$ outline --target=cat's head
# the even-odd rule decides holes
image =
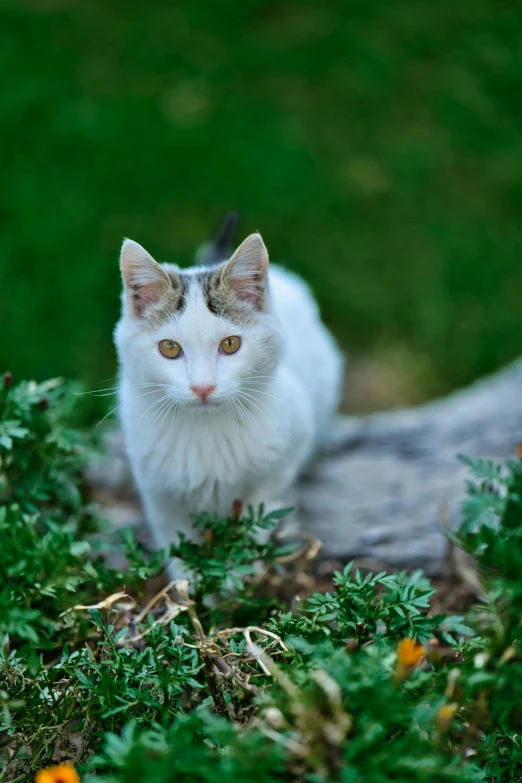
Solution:
[[[268,253],[260,235],[254,233],[244,241],[228,261],[211,267],[199,267],[183,270],[172,264],[158,264],[140,244],[128,239],[123,244],[120,263],[123,281],[122,315],[115,334],[122,372],[129,374],[132,383],[156,383],[164,388],[169,397],[196,409],[210,409],[235,397],[256,378],[265,379],[272,375],[280,354],[280,339],[276,322],[270,312],[268,285]]]

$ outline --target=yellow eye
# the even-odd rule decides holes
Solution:
[[[237,352],[241,344],[241,338],[237,336],[231,336],[222,340],[219,347],[221,352],[225,354],[229,355],[233,354]]]
[[[163,340],[159,342],[159,349],[161,354],[166,358],[171,359],[175,359],[182,355],[182,349],[180,345],[176,342],[169,340]]]

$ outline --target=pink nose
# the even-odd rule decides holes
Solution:
[[[191,386],[191,391],[196,395],[204,402],[205,402],[210,394],[215,390],[216,386],[214,385],[207,386]]]

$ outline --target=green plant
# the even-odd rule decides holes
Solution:
[[[12,385],[8,375],[0,391],[1,479],[0,526],[0,783],[32,781],[36,771],[56,761],[70,759],[82,774],[82,783],[172,783],[212,783],[217,778],[238,783],[344,783],[517,781],[522,777],[520,617],[522,613],[522,462],[467,461],[472,473],[461,526],[452,538],[476,559],[484,596],[465,619],[430,613],[433,589],[422,573],[366,574],[352,564],[334,575],[333,589],[298,600],[290,611],[273,594],[274,585],[290,581],[300,567],[299,555],[265,536],[285,512],[237,511],[227,521],[201,514],[194,523],[203,534],[199,544],[182,537],[169,554],[183,558],[192,575],[140,596],[139,585],[162,566],[164,553],[147,560],[129,534],[122,543],[131,569],[125,576],[107,568],[101,555],[99,521],[81,475],[89,447],[84,437],[64,425],[71,403],[70,389],[62,383]]]
[[[171,546],[170,556],[181,559],[191,574],[191,591],[200,613],[208,617],[209,622],[222,624],[234,616],[254,614],[265,616],[268,605],[271,611],[274,607],[274,595],[269,603],[257,589],[267,568],[273,567],[279,557],[293,551],[293,543],[282,544],[270,536],[279,520],[293,510],[289,508],[266,512],[262,505],[257,511],[249,507],[243,517],[239,506],[236,513],[226,519],[204,513],[194,517],[194,528],[203,534],[201,542],[188,539],[184,534],[180,534],[179,543]],[[210,596],[214,596],[214,606],[202,606]]]
[[[464,522],[456,537],[457,542],[476,559],[479,566],[484,598],[472,609],[471,620],[482,640],[482,647],[474,657],[475,670],[461,685],[470,703],[470,711],[481,730],[479,735],[481,739],[480,753],[484,760],[486,772],[493,780],[504,781],[520,780],[522,776],[522,745],[520,741],[520,728],[522,724],[522,641],[520,619],[522,615],[522,461],[518,459],[500,465],[489,460],[465,461],[470,467],[474,479],[468,486],[468,500],[464,506]]]
[[[6,732],[12,767],[20,756],[23,769],[28,763],[31,770],[47,758],[58,738],[67,746],[65,726],[69,726],[76,701],[82,697],[80,659],[92,660],[92,649],[85,643],[93,632],[93,622],[80,606],[99,602],[122,587],[124,575],[107,566],[102,555],[101,538],[94,534],[103,528],[82,474],[91,449],[86,437],[66,424],[74,403],[75,386],[56,380],[40,384],[32,382],[14,385],[11,374],[5,373],[0,386],[0,638],[2,730]],[[140,595],[145,578],[160,568],[159,556],[147,563],[128,535],[126,550],[131,567],[125,576],[125,587]],[[115,660],[113,670],[121,673],[125,668]],[[102,696],[101,684],[96,696]]]
[[[411,636],[423,642],[427,641],[446,618],[442,615],[426,616],[430,606],[429,599],[436,592],[420,570],[409,575],[405,572],[388,575],[385,571],[375,575],[368,573],[363,577],[360,569],[354,569],[353,561],[345,567],[342,573],[336,572],[333,578],[336,589],[335,593],[314,594],[301,606],[298,616],[291,612],[281,616],[273,625],[280,633],[297,635],[308,640],[318,641],[328,638],[340,641],[348,637],[355,638],[359,647],[365,640],[381,636],[395,640]],[[451,622],[456,626],[460,618],[452,618]]]
[[[364,575],[351,564],[334,576],[335,592],[313,595],[293,611],[274,615],[266,627],[280,638],[287,649],[276,660],[258,648],[258,659],[270,676],[255,697],[255,710],[242,730],[200,711],[178,718],[170,729],[157,728],[146,735],[129,726],[123,743],[109,736],[104,751],[91,762],[104,781],[130,783],[133,769],[141,762],[145,780],[166,783],[174,769],[179,780],[211,781],[218,773],[224,780],[248,779],[248,768],[241,765],[246,749],[251,754],[259,780],[380,782],[389,781],[516,781],[522,775],[522,756],[519,743],[521,663],[519,648],[522,589],[518,578],[522,564],[522,465],[518,460],[502,465],[480,460],[468,463],[476,480],[469,483],[462,524],[454,539],[477,559],[486,598],[472,610],[466,624],[462,619],[428,615],[429,599],[434,591],[422,574]],[[417,653],[409,660],[403,638],[412,636],[426,646],[409,645]],[[183,732],[186,754],[176,754],[178,732]],[[271,763],[268,771],[257,761],[264,749]],[[199,762],[193,750],[201,746],[203,754]],[[226,725],[226,751],[220,743]]]
[[[122,575],[106,566],[103,557],[96,551],[100,541],[91,535],[102,526],[82,473],[92,448],[85,436],[66,424],[73,407],[77,387],[57,379],[38,384],[31,382],[13,385],[10,374],[6,373],[0,386],[0,634],[7,634],[34,663],[35,650],[53,649],[64,643],[72,645],[87,632],[82,613],[70,611],[75,605],[93,602],[122,585]],[[138,557],[124,580],[129,588],[139,585],[139,568],[146,564]],[[144,572],[146,576],[160,567],[157,559]],[[127,551],[133,551],[130,539]]]

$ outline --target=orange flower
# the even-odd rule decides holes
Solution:
[[[422,659],[425,655],[426,651],[423,645],[419,644],[412,638],[407,638],[400,641],[397,647],[397,660],[399,665],[408,668],[412,668],[419,664]]]
[[[517,446],[517,454],[519,458],[522,458],[522,442],[519,442]]]
[[[418,665],[424,657],[426,653],[424,646],[416,642],[414,639],[407,638],[400,641],[397,647],[397,661],[395,673],[396,681],[403,682],[409,675],[414,667]]]
[[[80,777],[72,766],[67,763],[63,763],[56,766],[50,767],[39,771],[36,775],[36,783],[80,783]]]

